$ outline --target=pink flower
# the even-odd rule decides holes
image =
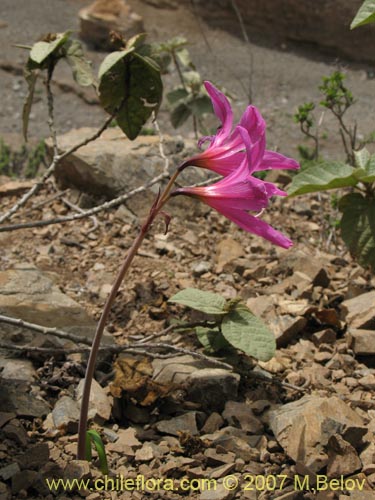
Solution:
[[[235,223],[244,230],[255,234],[264,238],[275,244],[284,248],[288,248],[293,244],[289,239],[256,216],[248,213],[248,211],[253,211],[257,212],[261,211],[268,206],[269,198],[275,194],[282,195],[286,194],[271,183],[264,182],[249,175],[247,158],[244,158],[241,165],[233,172],[211,186],[203,187],[185,187],[177,189],[172,195],[186,195],[197,198],[211,207]]]
[[[205,168],[224,176],[228,175],[238,168],[238,167],[246,157],[245,145],[240,130],[240,126],[246,130],[253,149],[252,160],[253,164],[251,171],[274,169],[299,169],[299,164],[294,160],[272,151],[265,150],[265,121],[255,106],[248,106],[241,118],[239,123],[232,132],[233,120],[233,112],[227,97],[209,82],[203,83],[211,99],[215,114],[222,123],[215,135],[202,138],[198,144],[200,148],[205,142],[209,141],[209,145],[205,150],[186,161],[183,166],[195,166]]]

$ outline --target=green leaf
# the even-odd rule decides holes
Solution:
[[[183,102],[183,103],[178,104],[173,110],[171,114],[171,121],[172,125],[174,128],[178,128],[183,125],[186,121],[191,115],[191,110],[187,104]]]
[[[363,25],[371,23],[375,21],[375,0],[365,0],[364,2],[358,11],[351,24],[349,28],[353,29]]]
[[[182,87],[179,87],[169,92],[166,96],[169,103],[169,104],[174,105],[179,101],[186,98],[189,94],[188,94],[187,90]]]
[[[176,56],[181,64],[185,67],[193,70],[196,68],[195,67],[191,59],[189,51],[185,48],[177,50],[176,52]]]
[[[188,104],[192,112],[195,116],[200,117],[205,114],[213,113],[213,110],[212,103],[209,97],[205,95],[199,95],[195,97],[194,96],[191,100],[190,99]]]
[[[66,49],[65,57],[72,70],[74,79],[79,85],[84,86],[91,86],[94,82],[94,76],[92,70],[91,62],[87,60],[84,56],[83,48],[80,42],[76,40],[68,40],[65,45]]]
[[[129,39],[126,44],[126,48],[128,49],[133,48],[137,48],[144,44],[144,42],[147,37],[147,33],[139,33]]]
[[[208,314],[212,314],[221,315],[226,314],[226,300],[222,296],[215,293],[203,291],[198,289],[188,288],[179,292],[169,299],[169,302],[177,303]]]
[[[29,118],[33,102],[35,87],[38,75],[38,70],[34,69],[34,64],[29,60],[26,66],[24,73],[25,79],[27,83],[28,87],[28,93],[25,100],[23,108],[22,116],[23,122],[23,135],[26,142],[28,138],[28,130]]]
[[[153,111],[157,112],[162,98],[162,84],[159,68],[153,60],[135,53],[133,47],[128,50],[115,52],[106,57],[99,70],[99,94],[101,105],[107,112],[115,115],[118,125],[131,140],[135,139]]]
[[[294,176],[287,193],[291,196],[296,196],[301,194],[351,186],[355,186],[358,182],[354,175],[354,168],[347,164],[338,162],[327,162],[314,165]]]
[[[30,59],[34,62],[42,66],[48,57],[57,51],[68,39],[71,33],[70,31],[66,31],[68,32],[57,34],[56,39],[50,42],[42,41],[35,43],[32,48],[30,52]]]
[[[195,327],[196,334],[199,341],[202,345],[206,351],[213,353],[222,350],[228,350],[231,346],[223,336],[221,332],[217,329],[210,328],[206,327]]]
[[[88,461],[92,461],[91,443],[93,443],[97,451],[100,465],[100,469],[103,475],[108,475],[109,471],[105,448],[104,444],[98,432],[93,429],[91,429],[86,432],[86,458]]]
[[[365,167],[361,173],[362,174],[359,179],[361,182],[366,183],[371,183],[375,181],[375,155],[372,155],[369,160]]]
[[[231,311],[223,318],[222,327],[222,333],[224,337],[232,346],[261,361],[266,361],[270,359],[274,356],[276,345],[274,334],[263,321],[256,317],[247,307],[242,304],[238,304],[236,308]]]
[[[339,209],[344,213],[340,223],[341,231],[341,235],[351,254],[363,266],[369,266],[374,273],[375,267],[375,200],[365,197],[358,193],[351,193],[342,197],[339,203]]]
[[[363,148],[363,149],[354,152],[355,163],[358,168],[365,168],[370,158],[370,154],[367,148]]]

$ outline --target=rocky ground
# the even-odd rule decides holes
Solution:
[[[0,323],[0,437],[0,498],[85,498],[96,500],[103,498],[196,498],[202,500],[251,499],[372,499],[375,485],[374,403],[375,373],[375,279],[355,263],[347,253],[334,226],[338,216],[327,194],[276,200],[262,217],[293,239],[294,247],[286,252],[244,232],[214,212],[194,203],[179,203],[170,208],[172,219],[167,236],[163,220],[155,223],[120,290],[110,319],[93,389],[90,419],[105,441],[111,477],[172,480],[173,491],[150,491],[114,492],[52,492],[46,486],[45,478],[81,478],[93,481],[102,478],[97,460],[91,465],[75,461],[80,390],[87,348],[116,271],[139,228],[145,204],[153,200],[153,191],[146,191],[126,204],[89,219],[10,232],[0,232],[0,313],[68,333],[69,337]],[[192,323],[203,319],[198,314],[167,302],[174,293],[189,286],[222,294],[227,299],[239,297],[274,330],[278,346],[276,356],[268,362],[256,362],[238,353],[218,353],[211,363],[183,352],[204,353],[192,327],[181,331],[176,320]],[[291,120],[293,106],[313,94],[316,82],[331,66],[323,59],[314,62],[291,52],[253,46],[258,71],[253,87],[270,123],[268,143],[278,145],[283,153],[294,154],[299,135]],[[70,165],[77,181],[82,164],[91,170],[93,186],[101,182],[100,153],[106,150],[114,179],[120,160],[126,157],[130,172],[137,168],[137,179],[127,179],[127,190],[145,182],[164,169],[157,136],[141,137],[131,146],[118,146],[112,154],[108,148],[120,133],[110,128],[96,147],[77,153]],[[34,221],[69,215],[94,202],[92,195],[80,195],[76,188],[64,186],[61,172],[57,184],[51,180],[11,222]],[[220,73],[213,56],[198,50],[199,30],[193,30],[195,17],[179,9],[156,9],[152,5],[135,2],[154,36],[172,35],[176,19],[182,20],[179,29],[193,38],[192,50],[212,79]],[[58,126],[62,132],[84,125],[97,125],[104,117],[98,108],[60,86],[56,88]],[[7,118],[2,125],[2,134],[19,129],[19,107],[24,87],[13,88],[18,77],[2,70],[3,92]],[[364,130],[370,129],[372,117],[367,108],[373,97],[373,82],[366,79],[366,68],[349,67],[347,71],[361,98],[357,112]],[[132,353],[110,354],[111,348],[149,338],[181,350],[168,358]],[[42,10],[55,29],[66,29],[40,0],[34,12],[17,13],[17,28],[4,0],[5,31],[18,41],[28,18]],[[237,68],[246,78],[247,45],[225,33],[209,29],[210,43],[223,43],[226,64],[230,65],[233,49],[240,59]],[[1,212],[8,210],[30,184],[2,176],[0,183]],[[165,151],[172,167],[195,146],[184,130],[180,138],[165,136]],[[33,127],[35,138],[45,137],[43,102],[36,103]],[[66,19],[75,22],[78,2],[56,2]],[[58,140],[65,145],[87,131],[76,130]],[[337,154],[339,141],[333,139],[325,144],[326,154]],[[112,197],[125,189],[120,180],[109,187]],[[217,480],[216,489],[204,490],[202,479]],[[188,492],[181,489],[182,478],[196,481]],[[234,79],[229,69],[221,77],[227,88]],[[169,132],[165,109],[161,116],[162,131]],[[150,13],[160,13],[157,29],[151,22]],[[230,363],[234,369],[218,367],[214,360]],[[289,178],[279,175],[272,180],[284,185]],[[146,157],[148,169],[140,170],[141,159]],[[80,113],[71,113],[79,105]]]

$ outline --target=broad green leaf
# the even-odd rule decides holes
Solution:
[[[247,307],[242,304],[238,304],[236,308],[231,311],[223,318],[222,327],[222,333],[225,339],[234,347],[259,360],[264,361],[271,359],[274,355],[276,347],[275,337],[273,333],[264,322],[255,316]]]
[[[68,41],[66,43],[66,52],[65,57],[68,63],[72,69],[74,79],[79,85],[84,86],[91,86],[94,82],[94,76],[92,70],[91,62],[87,60],[84,56],[83,48],[80,42],[76,40]]]
[[[177,303],[208,314],[212,314],[221,315],[226,314],[226,300],[222,296],[215,293],[203,291],[198,289],[188,288],[179,292],[169,299],[169,302]]]
[[[177,103],[179,101],[186,98],[189,94],[188,94],[187,90],[182,87],[179,87],[167,93],[167,99],[169,103],[169,104],[173,105]]]
[[[364,2],[358,11],[350,26],[351,29],[353,29],[363,25],[371,23],[375,21],[375,0],[365,0]]]
[[[147,57],[143,57],[132,49],[111,53],[103,62],[99,71],[99,93],[101,105],[108,113],[115,114],[118,125],[131,140],[135,139],[140,132],[143,126],[153,111],[157,112],[161,101],[162,93],[162,83],[158,66],[153,60]]]
[[[355,163],[358,168],[365,168],[370,158],[370,154],[367,148],[363,148],[363,149],[354,152]]]
[[[50,42],[42,41],[35,43],[32,48],[30,52],[30,59],[36,63],[42,65],[50,55],[54,53],[59,48],[67,41],[69,37],[71,32],[67,31],[68,32],[57,34],[56,39]]]
[[[341,231],[341,235],[351,254],[363,266],[370,266],[373,272],[375,271],[375,200],[367,198],[358,193],[350,193],[342,198],[339,203],[339,209],[344,213],[340,223]]]
[[[364,169],[364,174],[360,177],[360,181],[366,183],[371,183],[375,181],[375,155],[372,155],[369,160],[365,168]]]
[[[353,174],[354,170],[350,165],[338,162],[328,162],[314,165],[294,176],[287,193],[291,196],[296,196],[302,194],[351,186],[355,186],[358,182]]]
[[[38,70],[34,69],[34,65],[32,61],[29,60],[26,66],[24,73],[25,79],[27,83],[28,87],[28,93],[24,103],[22,116],[23,122],[23,135],[26,142],[27,140],[29,118],[33,102],[35,87],[38,75]]]
[[[99,459],[100,467],[102,474],[107,475],[109,471],[105,448],[104,444],[98,432],[93,429],[91,429],[86,432],[86,458],[88,461],[92,461],[91,442],[93,443],[97,451]]]
[[[221,332],[217,329],[210,328],[206,327],[195,327],[196,334],[199,341],[202,345],[206,351],[213,353],[224,349],[228,350],[231,346],[223,336]]]
[[[187,104],[183,102],[182,102],[175,107],[171,113],[171,121],[172,125],[174,128],[178,128],[184,124],[191,115],[191,110]]]

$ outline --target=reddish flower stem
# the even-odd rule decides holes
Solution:
[[[170,192],[176,179],[180,172],[178,168],[169,181],[162,195],[158,197],[140,231],[129,250],[123,263],[117,275],[107,299],[97,326],[89,356],[85,377],[81,405],[80,418],[78,432],[78,439],[77,460],[86,460],[86,437],[90,392],[95,370],[96,362],[99,349],[105,326],[117,293],[126,274],[131,265],[134,258],[154,220],[170,197]]]

